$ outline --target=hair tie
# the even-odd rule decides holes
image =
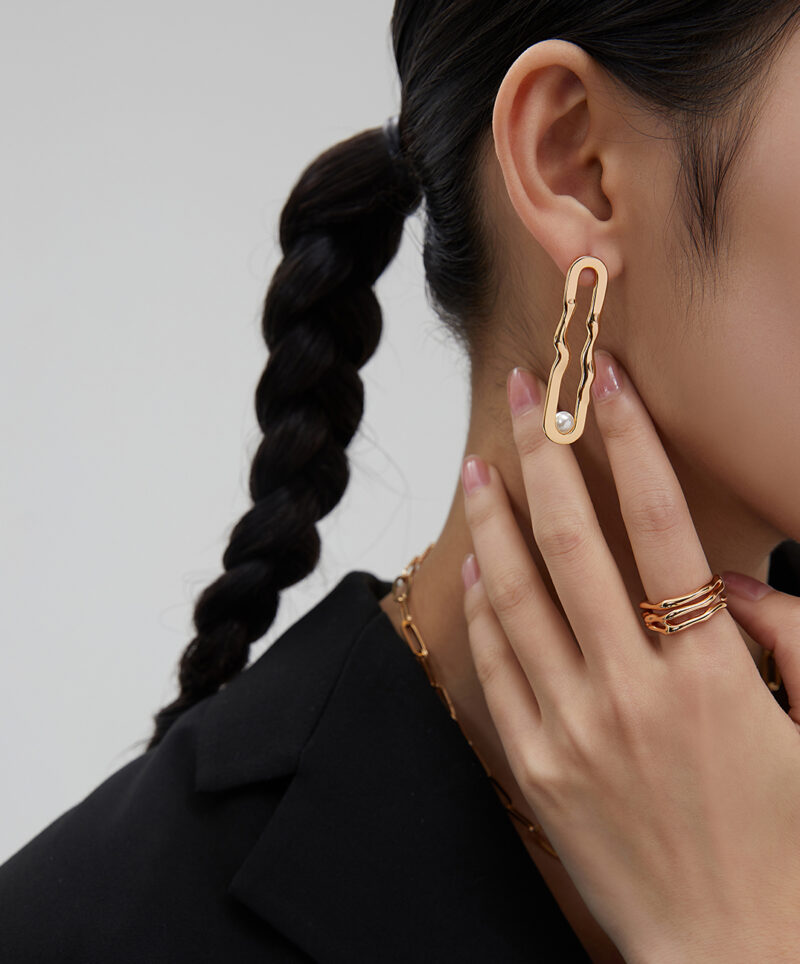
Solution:
[[[396,114],[387,118],[383,125],[383,130],[388,146],[389,152],[393,159],[406,163],[406,160],[401,147],[399,129],[399,115]]]
[[[391,159],[396,164],[397,170],[402,172],[405,181],[415,193],[416,198],[415,206],[422,194],[422,187],[417,174],[410,162],[407,154],[403,151],[400,140],[399,123],[399,115],[396,114],[387,118],[383,125],[383,131]]]

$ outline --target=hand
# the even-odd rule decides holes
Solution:
[[[488,483],[465,493],[465,507],[477,561],[477,580],[463,594],[472,656],[490,711],[516,781],[588,907],[628,961],[800,961],[800,732],[800,600],[774,591],[764,603],[744,603],[741,612],[775,654],[795,713],[790,719],[767,688],[728,608],[674,635],[647,631],[606,543],[572,448],[550,442],[541,428],[544,384],[530,373],[518,371],[509,378],[509,400],[519,398],[526,382],[534,391],[531,407],[511,417],[534,534],[569,623],[564,620],[547,590],[514,517],[500,473],[489,464]],[[616,360],[619,389],[598,399],[608,353],[597,351],[594,410],[612,470],[627,533],[647,598],[655,601],[695,590],[713,577],[677,479],[641,399]]]

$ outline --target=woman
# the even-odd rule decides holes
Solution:
[[[0,868],[0,959],[20,961],[799,961],[800,725],[800,540],[797,275],[794,269],[800,46],[795,3],[725,2],[398,2],[391,29],[403,92],[399,118],[337,144],[306,169],[281,214],[283,259],[267,292],[263,329],[271,354],[255,400],[264,436],[250,475],[254,505],[234,529],[221,575],[198,599],[196,633],[180,661],[180,694],[157,714],[149,748],[46,828]],[[435,309],[471,360],[471,418],[461,475],[443,531],[394,581],[353,570],[245,671],[249,648],[272,624],[281,590],[312,572],[320,550],[315,524],[339,502],[348,481],[346,449],[363,413],[360,368],[378,348],[382,317],[371,288],[397,250],[405,218],[425,199],[425,275]],[[749,591],[754,577],[775,587],[759,597]]]

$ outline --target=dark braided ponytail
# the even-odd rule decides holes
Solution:
[[[363,415],[364,391],[358,371],[376,351],[382,331],[382,311],[371,288],[398,251],[405,219],[421,202],[420,188],[404,163],[393,152],[382,127],[350,137],[324,152],[304,170],[281,212],[279,236],[283,258],[272,277],[265,300],[261,328],[270,354],[255,394],[256,415],[264,437],[253,460],[248,484],[253,505],[234,527],[222,560],[225,572],[201,593],[192,615],[197,633],[179,659],[179,696],[154,715],[155,728],[146,749],[154,748],[183,711],[217,690],[246,666],[250,645],[265,634],[276,616],[280,590],[305,578],[317,565],[321,544],[315,524],[338,504],[350,479],[346,451]]]
[[[250,485],[254,506],[236,526],[223,559],[226,573],[202,593],[194,612],[198,634],[181,657],[179,698],[157,713],[153,747],[181,712],[218,688],[244,667],[250,646],[274,620],[280,589],[304,578],[317,564],[320,546],[314,523],[338,503],[349,480],[344,451],[363,416],[363,387],[357,373],[378,345],[383,317],[370,288],[398,249],[404,219],[422,200],[416,183],[424,185],[425,204],[423,257],[427,297],[448,330],[478,367],[495,334],[493,314],[501,291],[509,284],[497,229],[484,202],[481,173],[492,152],[492,110],[503,76],[526,47],[552,37],[581,46],[642,105],[668,121],[675,136],[670,139],[680,168],[675,197],[685,232],[678,236],[690,270],[715,264],[723,235],[725,188],[735,160],[750,135],[768,79],[768,66],[797,26],[800,0],[472,0],[395,0],[390,33],[401,87],[402,153],[395,157],[381,127],[349,139],[320,156],[303,174],[281,214],[280,239],[285,257],[272,280],[264,309],[264,334],[271,354],[255,400],[265,438],[254,460]]]

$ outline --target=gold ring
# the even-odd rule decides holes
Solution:
[[[640,613],[647,629],[664,634],[669,634],[680,631],[707,619],[726,606],[725,584],[720,575],[714,574],[709,582],[694,592],[681,596],[664,599],[659,602],[644,601],[639,603],[640,608],[646,612]],[[687,614],[707,606],[712,606],[706,611],[690,618]]]

